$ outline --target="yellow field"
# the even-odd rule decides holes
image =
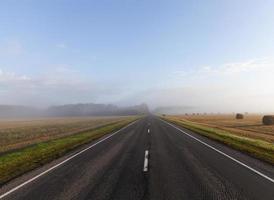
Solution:
[[[200,115],[178,116],[173,116],[178,119],[182,119],[194,122],[210,127],[212,127],[228,131],[234,134],[248,137],[257,139],[261,139],[270,142],[274,142],[274,125],[268,126],[262,124],[262,115],[245,115],[244,119],[240,120],[235,119],[235,115]]]
[[[11,150],[20,148],[37,143],[70,135],[83,131],[88,130],[111,123],[121,121],[127,117],[79,117],[77,118],[49,118],[17,120],[0,120],[0,153],[2,153]]]

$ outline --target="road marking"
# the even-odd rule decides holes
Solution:
[[[121,131],[134,124],[140,120],[138,120],[131,123],[117,131],[104,138],[88,147],[73,155],[61,162],[48,169],[41,173],[28,180],[21,184],[17,186],[5,193],[0,196],[0,199],[2,199],[8,195],[12,193],[26,185],[32,182],[42,176],[53,170],[69,161],[75,157],[81,154],[99,144],[115,135]]]
[[[208,144],[199,139],[184,131],[172,124],[161,119],[159,119],[163,122],[169,125],[183,133],[188,136],[204,145],[211,149],[228,158],[239,164],[255,173],[260,176],[268,180],[273,183],[274,183],[274,179],[264,174],[249,166],[234,158],[223,152]]]
[[[144,163],[144,167],[143,171],[146,172],[148,171],[148,162],[149,152],[147,149],[145,152]]]
[[[150,133],[150,129],[148,129],[148,133]]]

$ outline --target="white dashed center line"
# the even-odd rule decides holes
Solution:
[[[149,152],[147,149],[145,152],[144,163],[144,167],[143,171],[146,172],[148,171],[148,162]]]

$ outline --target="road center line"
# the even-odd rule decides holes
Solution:
[[[172,124],[161,119],[159,119],[163,122],[171,126],[181,132],[195,140],[211,149],[224,156],[239,164],[255,173],[260,176],[270,181],[270,182],[274,183],[274,179],[264,174],[249,166],[234,158],[223,152],[208,144],[199,139],[184,131]]]
[[[144,167],[143,171],[146,172],[148,171],[148,162],[149,152],[147,149],[145,152],[144,163]]]
[[[150,129],[148,129],[148,133],[150,133]]]
[[[12,193],[26,185],[32,182],[42,176],[53,170],[62,165],[66,163],[75,157],[96,146],[97,145],[110,138],[115,135],[121,131],[134,124],[140,120],[138,120],[131,123],[117,131],[102,139],[88,147],[73,155],[61,162],[48,169],[41,173],[28,180],[17,186],[5,193],[1,195],[0,194],[0,199],[2,199],[8,195]]]

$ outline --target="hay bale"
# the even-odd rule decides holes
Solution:
[[[274,115],[265,115],[262,120],[263,124],[266,125],[274,125]]]
[[[244,115],[239,113],[236,114],[236,119],[244,119]]]

